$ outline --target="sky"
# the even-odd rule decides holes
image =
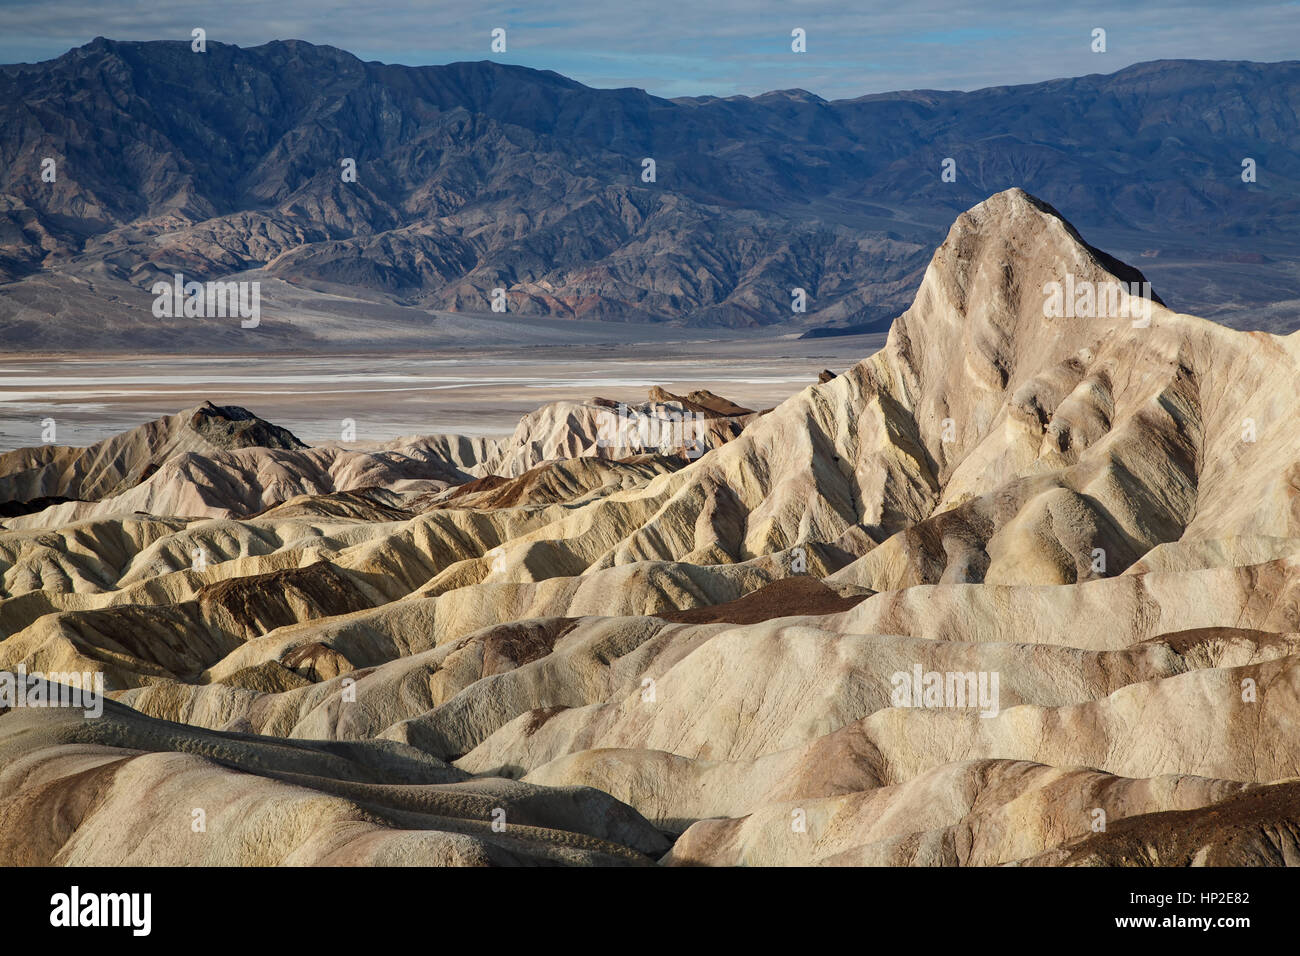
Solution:
[[[341,47],[366,60],[417,65],[488,59],[555,71],[595,87],[637,87],[661,96],[757,94],[771,90],[801,88],[830,99],[903,89],[969,89],[1115,71],[1137,62],[1169,58],[1275,61],[1300,58],[1300,0],[1189,0],[1143,3],[1138,0],[1096,0],[1083,4],[1013,0],[896,0],[890,3],[813,0],[593,0],[463,3],[374,0],[228,0],[214,3],[152,0],[0,0],[0,64],[50,59],[99,35],[121,40],[189,39],[193,27],[204,27],[209,40],[253,46],[275,39],[298,39]],[[494,28],[505,29],[506,53],[490,51]],[[791,30],[806,32],[806,53],[792,52]],[[1095,28],[1106,30],[1106,52],[1092,51]]]

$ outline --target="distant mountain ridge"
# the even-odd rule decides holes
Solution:
[[[376,297],[430,311],[488,312],[493,289],[503,288],[509,313],[718,326],[854,326],[905,308],[953,215],[1003,188],[1022,187],[1050,202],[1122,254],[1151,256],[1144,269],[1171,305],[1249,327],[1295,327],[1300,317],[1292,270],[1300,258],[1300,63],[1157,61],[1102,75],[969,92],[907,91],[830,102],[796,89],[749,97],[662,99],[634,89],[596,90],[554,73],[488,62],[412,67],[367,63],[339,49],[285,40],[247,49],[212,42],[201,55],[182,42],[120,42],[99,38],[50,62],[0,67],[0,334],[16,347],[95,346],[94,299],[151,329],[149,287],[179,271],[202,281],[248,272],[305,289]],[[41,182],[44,157],[56,159],[57,182]],[[1241,161],[1256,161],[1258,181],[1242,182]],[[341,181],[344,158],[356,160],[357,182]],[[806,312],[791,310],[796,287],[806,291]],[[954,183],[939,176],[948,156],[956,162]],[[644,159],[655,162],[655,182],[642,181]],[[81,315],[79,338],[65,327]]]

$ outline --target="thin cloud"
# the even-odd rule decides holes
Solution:
[[[1050,3],[1003,0],[953,9],[947,0],[929,0],[848,9],[838,0],[753,0],[707,4],[684,0],[613,6],[605,0],[568,0],[525,7],[513,2],[415,4],[401,9],[381,0],[281,0],[269,8],[262,0],[231,0],[218,6],[185,0],[166,5],[129,0],[109,6],[77,0],[8,0],[0,3],[0,60],[7,62],[52,58],[101,34],[116,39],[187,39],[193,27],[204,26],[210,40],[249,46],[292,37],[340,47],[365,59],[418,65],[490,58],[556,71],[597,87],[637,86],[663,96],[753,94],[798,86],[830,99],[907,88],[966,89],[1117,70],[1137,61],[1166,58],[1281,60],[1294,58],[1300,5],[1282,0],[1252,4],[1247,11],[1214,0],[1150,3],[1135,9],[1129,0],[1101,0],[1081,13]],[[488,48],[491,29],[507,28],[508,53],[494,56]],[[790,52],[790,30],[797,26],[808,31],[808,53]],[[1089,46],[1095,26],[1107,30],[1107,53],[1094,54]]]

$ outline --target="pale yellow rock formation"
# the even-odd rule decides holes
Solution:
[[[1047,306],[1052,284],[1139,282],[1137,272],[1087,245],[1053,209],[1014,189],[963,213],[932,260],[912,307],[894,322],[886,348],[760,415],[710,395],[653,395],[645,410],[707,411],[709,451],[697,460],[670,446],[615,455],[599,440],[608,402],[554,403],[525,418],[504,442],[409,438],[379,449],[275,447],[270,431],[214,443],[179,417],[94,451],[29,452],[10,458],[9,498],[82,497],[4,520],[0,535],[0,670],[102,672],[114,702],[98,720],[48,709],[0,713],[0,857],[11,863],[535,863],[721,865],[1263,864],[1300,862],[1300,465],[1300,339],[1229,330],[1147,299],[1120,297],[1126,313],[1066,318]],[[212,811],[201,840],[175,808],[203,799]],[[493,831],[493,807],[515,822]]]

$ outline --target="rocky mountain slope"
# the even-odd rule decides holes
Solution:
[[[538,439],[483,450],[540,456],[437,492],[375,487],[301,495],[254,515],[98,514],[82,519],[49,509],[6,520],[0,533],[0,669],[102,673],[111,700],[98,718],[67,708],[14,708],[0,715],[0,858],[10,863],[235,862],[941,865],[1274,865],[1299,863],[1300,582],[1296,500],[1298,340],[1232,330],[1147,300],[1125,299],[1125,316],[1052,316],[1044,303],[1049,282],[1141,282],[1141,274],[1089,245],[1047,203],[1011,189],[959,215],[882,351],[739,426],[697,460],[643,450],[625,460],[580,452],[586,439],[564,437],[574,415],[540,414]],[[193,830],[191,808],[205,809],[207,829]],[[715,396],[685,398],[724,413]]]
[[[51,62],[0,67],[0,334],[12,347],[73,350],[248,346],[248,337],[220,322],[156,318],[150,288],[179,272],[200,282],[239,276],[264,282],[272,312],[306,289],[414,306],[406,325],[372,332],[417,338],[430,325],[427,310],[487,313],[498,288],[513,315],[677,322],[697,326],[854,326],[889,321],[910,303],[931,252],[955,214],[997,190],[1019,186],[1084,216],[1079,222],[1117,251],[1140,255],[1170,300],[1249,328],[1294,328],[1300,321],[1293,279],[1300,239],[1300,65],[1174,61],[1141,64],[1116,73],[966,93],[914,91],[829,102],[798,90],[743,97],[666,100],[635,90],[594,90],[555,74],[487,62],[416,68],[362,62],[341,50],[288,40],[246,50],[213,42],[202,55],[180,42],[120,43],[100,38]],[[286,349],[327,333],[307,323],[291,337],[270,318],[256,341]],[[1244,157],[1257,162],[1256,182],[1241,182]],[[41,180],[41,162],[56,160],[57,181]],[[356,160],[356,182],[342,181],[342,160]],[[349,338],[363,340],[371,323],[357,317]],[[791,310],[795,288],[806,290],[806,312]],[[945,157],[957,163],[954,182],[940,176]],[[656,162],[653,182],[642,179],[645,159]]]

